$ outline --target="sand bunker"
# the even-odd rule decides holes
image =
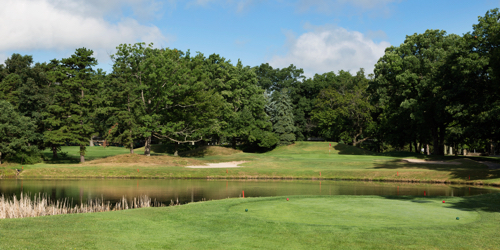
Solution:
[[[232,162],[213,163],[206,164],[208,165],[190,166],[186,166],[186,168],[233,168],[242,167],[238,165],[241,164],[248,162],[249,161],[234,161]]]
[[[420,159],[401,159],[409,163],[426,164],[436,164],[453,165],[459,165],[462,163],[458,162],[454,162],[436,161],[428,161]]]

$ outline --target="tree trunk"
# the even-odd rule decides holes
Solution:
[[[0,151],[0,164],[2,164],[2,153]]]
[[[85,147],[84,145],[80,145],[80,162],[83,163],[85,162],[84,151],[85,151]]]
[[[409,146],[409,150],[411,154],[412,151],[412,144],[410,141]]]
[[[180,143],[176,142],[175,145],[175,149],[174,156],[178,156],[178,144]]]
[[[493,140],[490,140],[490,154],[491,156],[495,154],[494,151],[494,149]]]
[[[414,143],[415,152],[418,153],[419,153],[420,148],[419,148],[416,140],[412,143]]]
[[[59,158],[58,157],[57,152],[57,147],[56,146],[52,146],[53,159]]]
[[[144,155],[149,156],[150,156],[151,142],[151,136],[150,136],[146,138],[145,149]]]
[[[430,154],[430,149],[429,144],[426,144],[426,150],[425,148],[426,154],[426,155],[430,155],[431,153]]]
[[[236,137],[233,137],[232,140],[232,148],[235,149],[236,149]]]
[[[107,144],[107,139],[105,139],[103,143],[103,147],[106,148]]]
[[[433,145],[434,146],[433,151],[434,151],[433,153],[434,155],[438,154],[439,146],[438,129],[439,128],[436,127],[432,128]]]
[[[89,142],[90,147],[93,147],[94,146],[93,137],[92,135]]]
[[[133,142],[131,142],[130,145],[130,154],[134,154],[134,150],[133,146],[134,146]]]

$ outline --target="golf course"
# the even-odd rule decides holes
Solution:
[[[192,202],[179,206],[151,207],[109,212],[55,215],[31,218],[0,219],[0,249],[238,249],[262,248],[267,249],[496,249],[500,243],[497,235],[500,228],[500,192],[462,197],[389,195],[354,196],[350,195],[294,195],[288,196],[232,198]],[[392,153],[378,154],[348,145],[325,142],[297,142],[293,145],[281,147],[266,153],[249,153],[218,146],[202,147],[180,153],[181,157],[174,157],[166,146],[156,145],[150,157],[141,155],[141,149],[136,149],[134,154],[129,154],[127,149],[116,147],[88,147],[87,163],[78,163],[78,147],[63,147],[66,156],[58,160],[31,165],[23,165],[19,176],[14,173],[21,165],[5,164],[1,170],[5,179],[17,178],[23,180],[38,179],[99,178],[218,179],[357,180],[440,183],[482,184],[486,187],[500,183],[499,170],[488,168],[482,161],[496,162],[493,157],[480,157],[473,159],[461,156],[426,156],[413,153]],[[239,162],[232,168],[210,168],[212,163]]]

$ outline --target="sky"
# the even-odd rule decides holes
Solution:
[[[212,54],[218,54],[236,64],[240,59],[244,65],[257,66],[265,62],[276,68],[287,67],[291,64],[303,69],[307,77],[332,71],[346,70],[354,73],[364,67],[366,74],[372,73],[375,64],[388,46],[398,46],[404,42],[406,35],[424,32],[428,29],[438,29],[460,35],[472,31],[472,25],[489,10],[500,6],[500,0],[287,0],[106,0],[0,0],[0,64],[14,53],[33,56],[35,62],[46,62],[71,56],[77,48],[85,47],[92,50],[99,63],[98,67],[109,73],[113,67],[109,56],[116,52],[116,46],[124,43],[131,44],[138,42],[153,43],[155,47],[203,53],[207,57]]]

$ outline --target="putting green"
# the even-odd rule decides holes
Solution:
[[[246,217],[251,219],[287,223],[297,223],[315,225],[328,225],[344,227],[424,227],[455,225],[470,223],[479,219],[479,214],[472,210],[458,209],[452,202],[444,203],[440,200],[418,199],[381,199],[377,197],[356,197],[350,196],[344,199],[338,197],[291,197],[289,202],[284,198],[273,200],[261,200],[253,202],[251,198],[245,203],[236,205],[230,208],[230,212],[241,213]],[[457,216],[461,220],[456,220]]]

